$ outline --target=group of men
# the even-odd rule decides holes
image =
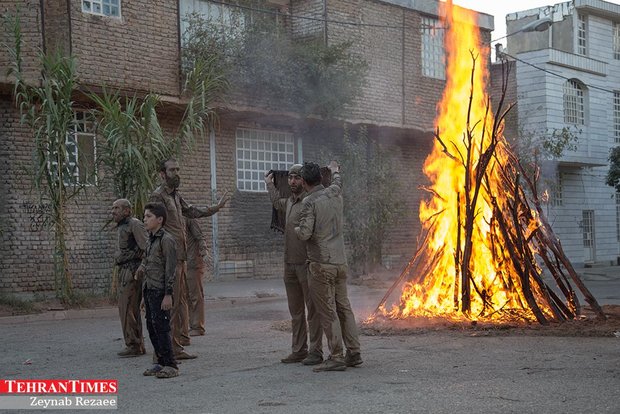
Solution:
[[[343,232],[343,211],[342,182],[338,164],[333,160],[328,167],[331,172],[331,183],[327,188],[322,185],[321,169],[317,163],[294,164],[288,171],[288,184],[292,195],[283,199],[273,183],[273,173],[266,173],[265,180],[273,206],[285,214],[285,228],[284,279],[292,325],[292,352],[280,361],[284,363],[301,363],[305,365],[316,365],[313,371],[342,371],[362,363],[356,322],[348,297],[346,282],[347,270]],[[330,355],[323,361],[322,342],[323,333],[326,337]],[[343,341],[347,351],[344,355]]]
[[[178,192],[180,183],[179,166],[176,160],[168,159],[160,165],[161,184],[151,195],[149,202],[145,207],[144,223],[133,217],[131,203],[125,199],[116,200],[112,207],[112,218],[117,223],[118,247],[114,260],[118,268],[118,307],[126,348],[119,353],[119,357],[133,357],[145,354],[142,331],[140,304],[144,302],[147,312],[147,326],[155,351],[154,357],[155,367],[146,370],[144,375],[156,375],[161,378],[168,378],[177,374],[176,360],[193,359],[197,356],[190,354],[183,348],[191,344],[190,337],[204,335],[204,299],[203,284],[204,266],[208,259],[206,242],[196,219],[210,216],[218,212],[228,201],[227,191],[216,205],[201,209],[187,203]],[[170,337],[170,355],[162,355],[168,353],[166,337]],[[149,308],[149,296],[156,299]],[[174,251],[174,257],[170,258],[170,251]],[[172,245],[165,240],[173,240]]]
[[[177,360],[197,358],[183,348],[191,344],[190,337],[204,335],[204,295],[202,283],[205,263],[208,259],[206,243],[196,219],[213,215],[226,205],[228,198],[227,191],[216,205],[202,209],[188,204],[178,192],[180,183],[179,166],[175,159],[168,159],[160,165],[161,185],[153,192],[144,212],[144,223],[132,216],[132,205],[125,199],[116,200],[112,207],[112,218],[117,223],[118,245],[115,260],[118,270],[118,307],[126,348],[119,353],[119,357],[132,357],[145,354],[140,309],[142,303],[146,309],[146,322],[149,336],[154,348],[154,365],[145,371],[143,375],[170,378],[178,375]],[[305,365],[316,365],[314,371],[341,371],[362,363],[356,323],[348,297],[346,285],[347,269],[344,247],[342,183],[338,164],[334,160],[329,165],[332,181],[328,188],[321,185],[321,169],[316,163],[295,164],[290,169],[287,177],[292,196],[281,198],[273,183],[273,175],[267,174],[265,179],[273,206],[285,213],[285,265],[284,280],[292,323],[292,352],[280,361],[284,363],[301,362]],[[323,360],[322,341],[323,334],[327,339],[330,356]]]

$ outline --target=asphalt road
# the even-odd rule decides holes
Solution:
[[[151,355],[127,359],[118,359],[115,353],[123,347],[118,319],[109,312],[93,319],[70,319],[21,323],[3,323],[0,359],[0,378],[117,379],[119,383],[117,412],[130,413],[473,413],[620,413],[620,338],[513,336],[474,336],[468,331],[427,332],[409,336],[361,336],[364,365],[341,372],[316,373],[301,364],[283,364],[278,361],[289,352],[290,334],[278,328],[288,319],[286,303],[282,296],[270,299],[207,307],[207,336],[196,338],[188,350],[199,355],[198,359],[182,362],[179,377],[165,380],[142,376],[142,371],[150,365]],[[367,314],[376,297],[352,296],[352,302],[359,316]]]

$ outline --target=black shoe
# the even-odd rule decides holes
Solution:
[[[335,359],[331,357],[326,360],[321,364],[312,369],[314,372],[331,371],[345,371],[347,367],[346,363],[342,359],[342,357]]]
[[[282,364],[283,363],[296,363],[304,361],[304,359],[309,355],[306,353],[297,354],[295,353],[291,353],[286,357],[281,359]]]
[[[312,352],[308,354],[308,355],[302,362],[303,365],[317,365],[323,362],[323,358],[321,354],[317,352]]]
[[[356,353],[352,353],[348,350],[347,349],[346,354],[345,359],[344,359],[346,366],[351,367],[357,366],[363,363],[360,352]]]

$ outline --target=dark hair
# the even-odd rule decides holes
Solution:
[[[309,162],[305,162],[302,167],[300,173],[301,176],[308,185],[313,186],[317,185],[321,183],[321,174],[319,165],[315,163]]]
[[[176,159],[172,158],[168,158],[161,161],[160,160],[159,171],[162,172],[166,172],[167,166],[166,168],[166,163],[170,161],[175,162],[177,162]]]
[[[163,216],[162,226],[164,226],[166,222],[167,218],[167,212],[166,208],[163,203],[157,202],[150,202],[145,205],[144,210],[148,210],[158,218]]]

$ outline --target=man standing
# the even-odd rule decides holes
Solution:
[[[302,205],[301,201],[305,195],[300,174],[302,166],[296,163],[289,169],[288,178],[288,184],[292,194],[287,198],[281,198],[279,192],[274,185],[273,174],[266,174],[265,180],[272,204],[276,210],[284,211],[285,217],[285,227],[284,231],[285,243],[284,260],[285,264],[284,275],[284,281],[292,324],[292,353],[280,361],[284,363],[292,363],[301,362],[305,365],[316,365],[322,363],[322,338],[323,334],[318,316],[309,294],[308,287],[306,243],[296,237],[294,228],[299,225],[299,219]],[[310,335],[308,348],[308,328]],[[306,323],[306,306],[307,308],[307,326]]]
[[[301,170],[304,189],[308,193],[302,202],[303,206],[299,226],[294,229],[300,240],[307,240],[307,248],[309,264],[309,287],[312,300],[319,313],[322,327],[326,335],[331,356],[319,366],[314,368],[314,372],[327,371],[343,371],[348,366],[356,366],[362,363],[357,327],[348,297],[346,284],[347,270],[343,232],[343,204],[339,166],[333,160],[328,167],[332,174],[332,183],[327,189],[322,186],[320,168],[316,163],[305,163]],[[347,347],[346,357],[343,357],[342,339]]]
[[[203,277],[205,270],[205,265],[208,259],[207,244],[197,219],[186,219],[187,251],[187,299],[189,311],[189,336],[200,336],[205,335],[205,305],[204,300]]]
[[[187,247],[184,217],[193,218],[208,217],[218,212],[225,204],[228,198],[228,192],[225,193],[216,205],[202,209],[190,205],[179,195],[178,190],[180,183],[179,166],[176,160],[171,158],[162,162],[160,168],[161,185],[151,194],[150,201],[163,203],[167,211],[167,219],[164,227],[174,238],[177,244],[177,261],[174,291],[175,295],[171,314],[172,336],[172,346],[176,359],[193,359],[197,356],[186,353],[183,346],[190,344],[188,309],[186,298],[186,269]]]
[[[147,235],[143,223],[132,216],[132,206],[128,199],[117,199],[112,206],[112,218],[117,224],[118,241],[115,256],[115,263],[118,267],[118,308],[126,348],[117,354],[121,357],[133,357],[143,355],[145,351],[142,330],[142,323],[140,309],[140,305],[142,298],[142,278],[137,276],[136,271],[140,264],[146,247]]]

